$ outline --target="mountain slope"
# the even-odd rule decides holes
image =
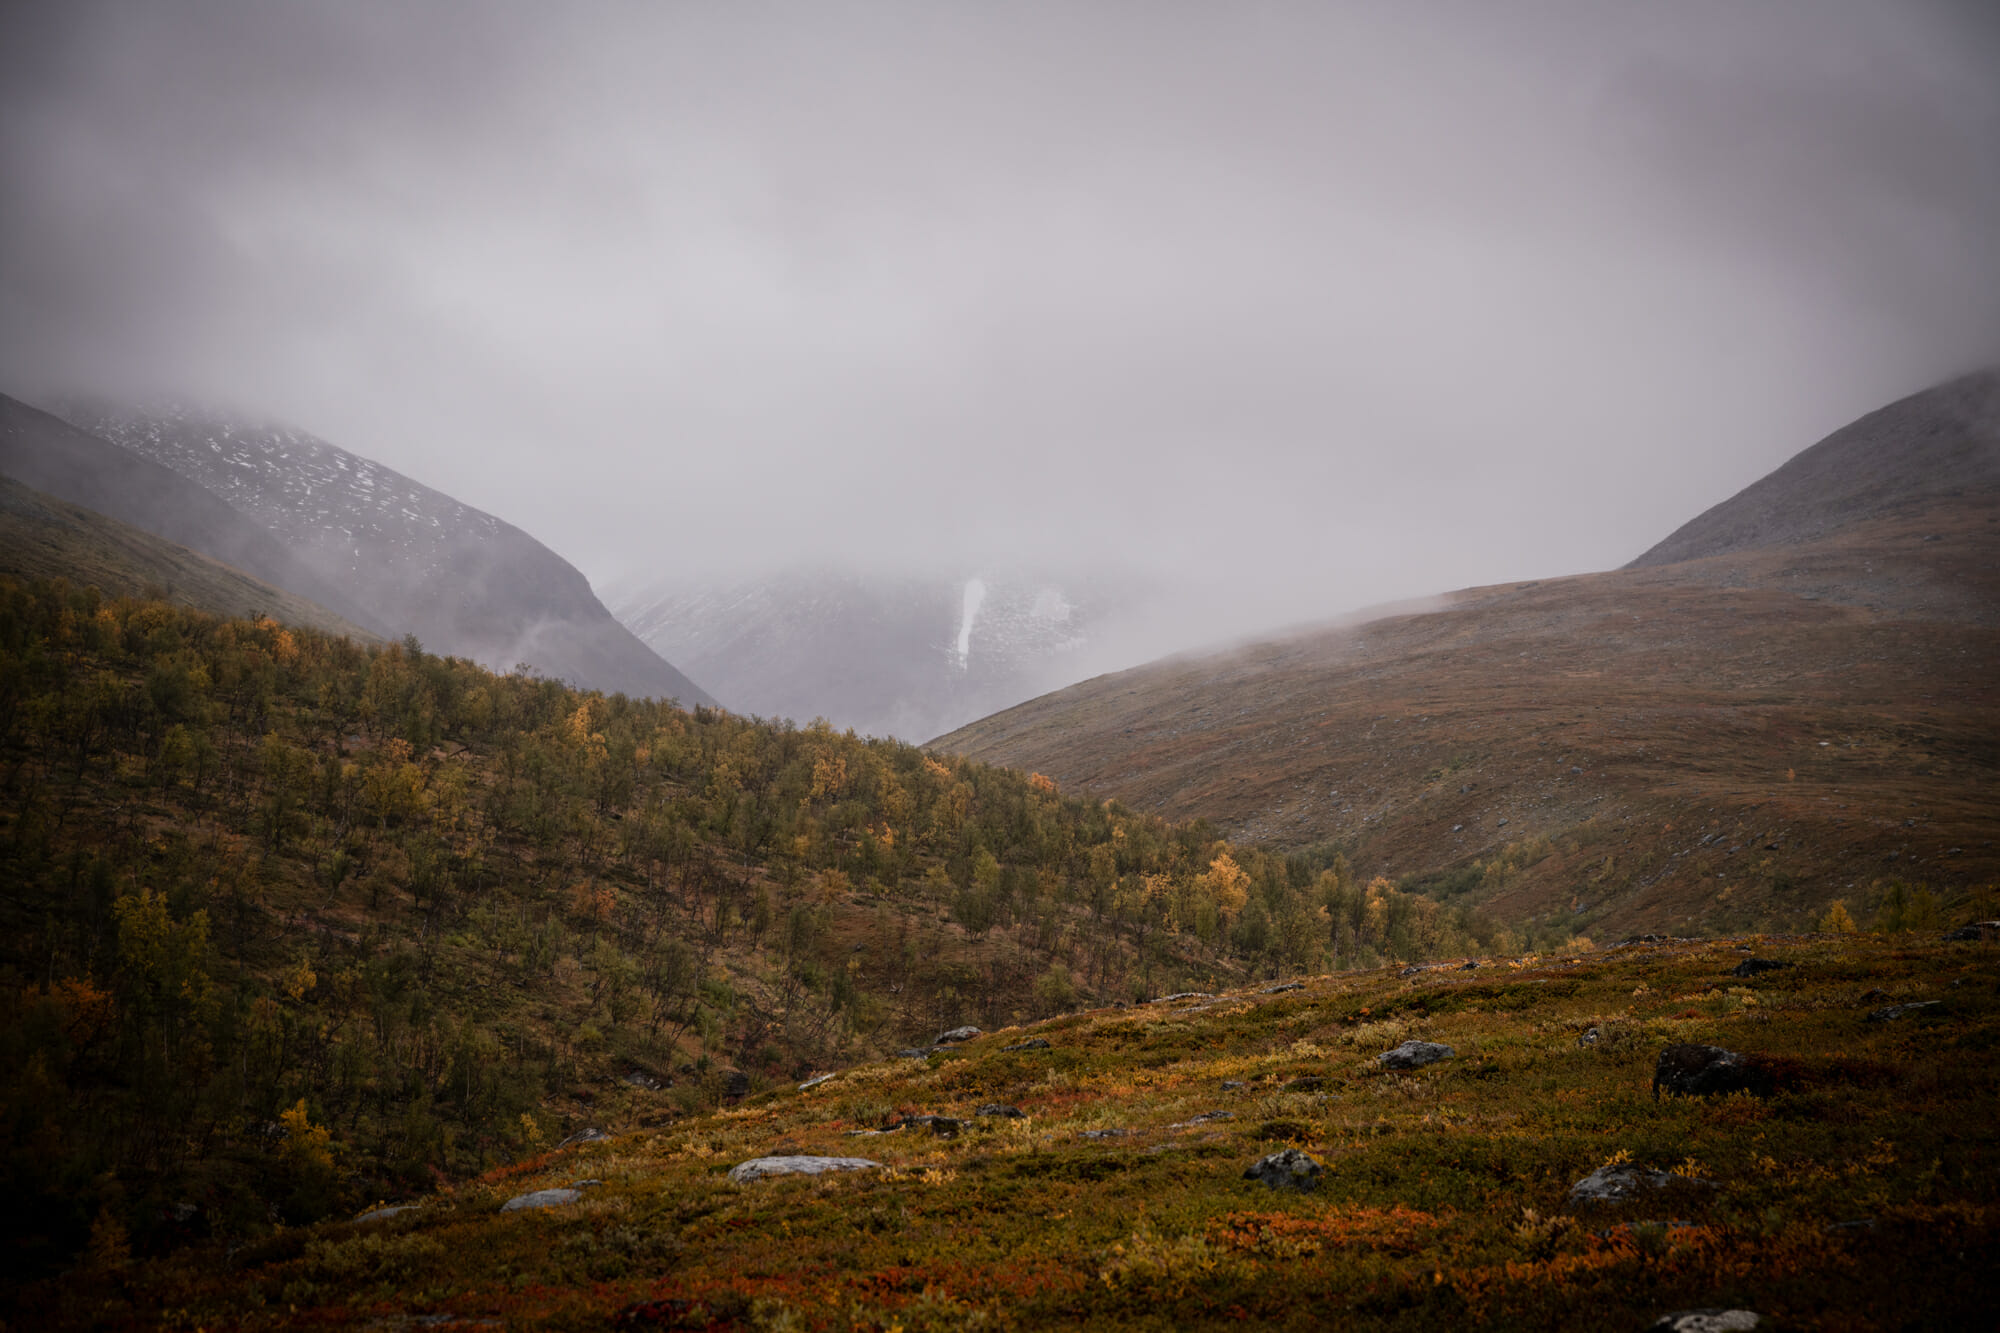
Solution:
[[[841,728],[921,740],[1079,678],[1089,670],[1081,665],[1136,597],[1131,587],[1023,575],[974,578],[874,578],[814,570],[722,585],[671,581],[634,587],[611,599],[615,613],[654,649],[708,682],[730,707],[752,714],[806,720],[822,716]]]
[[[325,608],[186,547],[0,476],[0,572],[26,579],[64,579],[97,587],[110,596],[159,596],[165,601],[224,617],[267,615],[285,624],[302,625],[364,641],[377,637]]]
[[[1066,783],[1166,814],[1200,811],[1237,837],[1341,846],[1364,874],[1385,873],[1484,905],[1503,921],[1564,920],[1611,929],[1707,928],[1812,918],[1831,898],[1867,895],[1875,881],[1901,877],[1963,886],[2000,876],[2000,815],[1989,798],[2000,772],[2000,494],[1968,467],[1949,494],[1914,503],[1924,484],[1881,488],[1881,512],[1856,507],[1827,535],[1686,562],[1454,593],[1443,610],[1313,633],[1096,679],[968,726],[935,743],[986,761],[1033,768]],[[1963,382],[1897,408],[1926,452],[1977,458],[1991,440],[1991,419],[1964,414]],[[1767,488],[1771,513],[1810,509]]]
[[[1628,568],[1662,565],[1745,550],[1818,540],[1853,522],[1926,507],[1963,494],[2000,488],[2000,369],[1989,369],[1916,393],[1865,416],[1804,451],[1735,496],[1702,513],[1632,562]]]
[[[372,630],[380,623],[328,578],[308,566],[271,532],[175,471],[5,395],[0,395],[0,471],[28,487],[203,554],[327,609],[341,618]]]
[[[370,620],[396,635],[414,634],[430,649],[505,670],[523,662],[546,674],[602,690],[676,699],[689,706],[712,703],[710,696],[633,636],[605,610],[580,572],[520,529],[307,433],[280,427],[245,425],[178,406],[148,413],[98,402],[64,405],[67,418],[199,486],[275,534],[316,574],[348,590]]]

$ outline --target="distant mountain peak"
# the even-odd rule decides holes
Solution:
[[[72,400],[62,408],[69,421],[197,484],[275,534],[315,571],[336,581],[392,635],[413,634],[432,650],[473,659],[503,672],[522,664],[587,687],[677,699],[686,706],[714,703],[708,694],[625,630],[601,604],[583,574],[522,530],[387,467],[294,427],[266,422],[254,423],[174,400],[135,407],[98,400]]]
[[[1734,496],[1700,514],[1630,563],[1627,568],[1655,566],[1758,548],[1789,545],[1820,539],[1843,527],[1974,489],[2000,489],[2000,367],[1969,374],[1900,399],[1834,432]]]

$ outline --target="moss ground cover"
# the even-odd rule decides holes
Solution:
[[[1829,935],[1644,944],[1401,975],[1391,968],[1309,978],[1302,988],[1096,1010],[980,1037],[925,1058],[860,1063],[805,1091],[789,1087],[660,1129],[609,1124],[610,1139],[526,1158],[429,1196],[390,1219],[286,1228],[233,1254],[198,1245],[140,1263],[102,1236],[76,1271],[17,1292],[10,1326],[224,1328],[367,1327],[924,1329],[1078,1327],[1641,1327],[1667,1309],[1740,1305],[1788,1328],[1972,1327],[1985,1318],[1987,1279],[2000,1263],[1999,947]],[[1780,1074],[1768,1096],[1653,1097],[1653,1062],[1671,1042],[1712,1043],[1769,1059]],[[1567,1191],[1596,1167],[1623,1160],[1671,1174],[1668,1186],[1628,1203],[1577,1208]],[[731,1165],[773,1153],[867,1156],[879,1170],[731,1184]],[[1317,1190],[1279,1193],[1242,1177],[1250,1162],[1290,1144],[1325,1164]],[[1385,1072],[1373,1057],[1409,1037],[1451,1045],[1453,1058],[1413,1072]],[[590,1180],[574,1204],[501,1214],[513,1195]],[[1745,979],[1730,975],[1747,950],[1794,966]],[[889,1125],[915,1113],[963,1120],[957,1133]],[[1881,1007],[1925,1000],[1940,1004],[1873,1021]],[[990,1101],[1019,1107],[1022,1118],[976,1115]],[[1047,1050],[1002,1051],[1030,1034],[1050,1041]]]

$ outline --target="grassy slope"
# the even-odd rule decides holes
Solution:
[[[1169,816],[1198,810],[1232,835],[1286,847],[1330,841],[1346,848],[1358,871],[1467,893],[1501,920],[1572,921],[1577,929],[1737,929],[1810,921],[1832,898],[1867,899],[1874,884],[1898,875],[1960,892],[2000,876],[2000,813],[1989,796],[2000,773],[2000,559],[2000,497],[1974,495],[1846,530],[1830,540],[1682,564],[1459,592],[1445,609],[1101,677],[980,721],[936,743],[992,763],[1038,768],[1065,783]]]
[[[62,578],[99,587],[112,597],[156,594],[173,604],[221,616],[269,615],[285,623],[309,626],[365,642],[376,638],[333,612],[197,552],[81,506],[71,504],[0,475],[0,572],[25,579]]]
[[[1401,975],[1388,969],[1315,978],[1296,991],[1088,1012],[982,1038],[925,1060],[861,1064],[810,1090],[775,1091],[698,1120],[527,1159],[383,1222],[290,1229],[232,1258],[200,1246],[147,1266],[100,1268],[24,1294],[23,1318],[39,1326],[303,1327],[714,1328],[1037,1328],[1054,1324],[1147,1327],[1640,1327],[1664,1310],[1709,1305],[1753,1307],[1785,1328],[1971,1327],[1991,1310],[1984,1279],[2000,1261],[2000,1081],[1990,1057],[2000,1030],[1995,945],[1852,936],[1648,945]],[[1675,1040],[1793,1058],[1785,1089],[1770,1098],[1652,1099],[1647,1090],[1655,1054]],[[1654,1201],[1571,1216],[1567,1186],[1617,1154],[1713,1180]],[[889,1169],[818,1180],[726,1181],[731,1163],[788,1150],[870,1156]],[[1317,1194],[1278,1194],[1241,1178],[1247,1163],[1287,1142],[1309,1148],[1328,1168]],[[920,1131],[852,1138],[896,1111],[966,1116],[990,1099],[1018,1103],[1025,1120],[984,1119],[951,1140]],[[1382,1072],[1371,1057],[1409,1036],[1451,1043],[1457,1058],[1412,1075]],[[510,1195],[587,1178],[601,1182],[568,1208],[500,1215]],[[1797,966],[1744,982],[1728,974],[1752,949]],[[1923,999],[1940,1005],[1887,1023],[1864,1021],[1876,1005]],[[1050,1050],[1006,1052],[1032,1031]]]

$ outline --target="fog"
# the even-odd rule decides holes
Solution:
[[[804,564],[968,577],[998,565],[1127,572],[1173,587],[1192,641],[1464,585],[1616,566],[1851,417],[2000,354],[2000,28],[1990,4],[1672,3],[842,5],[77,3],[9,5],[0,26],[0,391],[180,395],[295,424],[526,528],[602,584],[661,575],[720,579]]]

